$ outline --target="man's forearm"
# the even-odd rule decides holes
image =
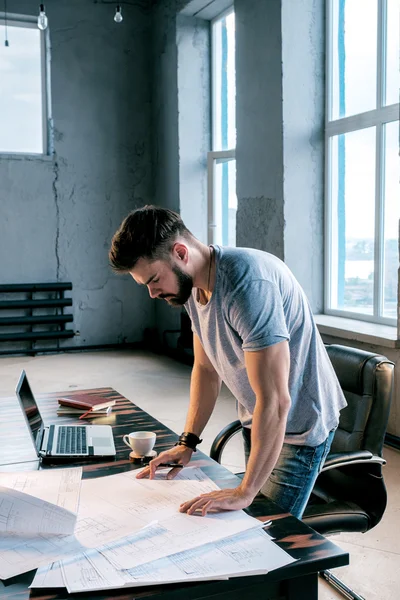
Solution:
[[[221,385],[221,380],[215,371],[211,371],[205,368],[195,364],[191,373],[190,396],[190,402],[185,426],[185,430],[194,433],[198,436],[200,436],[208,421],[214,409]]]
[[[241,485],[244,490],[256,495],[270,475],[277,461],[281,451],[284,439],[287,417],[290,405],[290,399],[286,399],[280,400],[276,399],[275,402],[256,402],[256,407],[253,416],[251,435],[251,451],[247,465],[246,472]]]

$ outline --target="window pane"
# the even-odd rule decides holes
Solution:
[[[394,104],[399,102],[399,89],[400,85],[399,68],[399,58],[400,54],[399,41],[399,24],[400,0],[387,0],[387,36],[386,59],[386,105]]]
[[[331,144],[331,196],[332,202],[331,295],[330,308],[373,315],[374,253],[375,212],[375,128],[369,128],[333,137]]]
[[[388,123],[385,127],[385,153],[384,186],[385,208],[384,231],[384,279],[383,302],[383,316],[396,319],[397,315],[397,292],[399,260],[399,241],[400,197],[400,189],[398,167],[398,149],[399,121]]]
[[[332,0],[332,25],[331,29],[332,39],[332,114],[330,118],[335,119],[371,110],[376,108],[377,43],[377,0]]]
[[[219,159],[215,161],[214,178],[214,222],[216,226],[215,233],[215,243],[230,246],[236,246],[236,216],[237,208],[236,185],[236,160]]]
[[[0,24],[0,83],[0,152],[12,152],[43,153],[42,92],[41,31],[35,28],[8,26],[8,32],[9,48],[4,45],[5,34],[4,25]]]
[[[235,101],[236,90],[235,87],[235,17],[233,12],[214,23],[213,28],[213,128],[214,132],[213,149],[219,150],[234,149],[236,144]]]

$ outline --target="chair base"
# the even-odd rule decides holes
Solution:
[[[338,591],[346,598],[349,600],[365,600],[365,598],[359,595],[347,586],[329,570],[323,570],[318,574],[323,578],[333,587]]]

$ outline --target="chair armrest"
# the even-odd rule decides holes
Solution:
[[[383,465],[387,462],[382,458],[378,456],[374,456],[371,452],[364,450],[362,451],[355,451],[351,452],[335,453],[329,454],[326,460],[322,469],[322,472],[335,468],[354,464],[371,463],[375,463]]]
[[[239,420],[235,420],[235,421],[229,424],[221,430],[214,440],[211,447],[210,452],[210,457],[214,460],[220,463],[223,450],[225,446],[232,437],[242,429],[242,425]]]

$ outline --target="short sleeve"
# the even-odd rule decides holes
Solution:
[[[247,351],[257,351],[286,340],[290,340],[285,318],[281,294],[276,284],[266,280],[253,280],[236,291],[229,304],[228,317],[230,324],[242,340],[242,350]]]

